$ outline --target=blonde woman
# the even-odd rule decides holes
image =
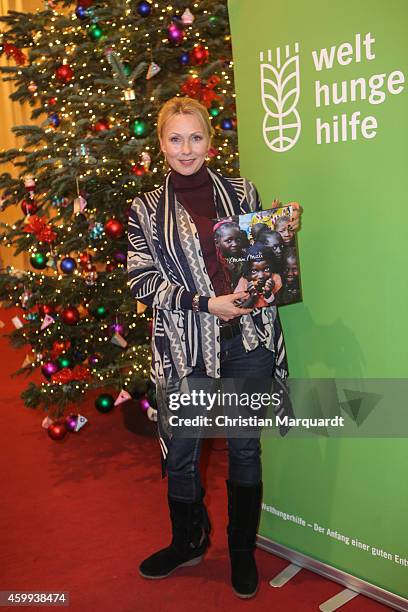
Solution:
[[[218,264],[212,230],[215,219],[262,209],[255,186],[244,178],[227,178],[209,169],[205,163],[213,133],[207,109],[194,99],[175,97],[164,104],[159,113],[157,127],[160,146],[170,169],[160,188],[135,198],[131,210],[128,232],[128,269],[130,290],[134,298],[152,307],[154,315],[152,346],[152,377],[159,390],[171,380],[187,377],[238,378],[245,372],[246,376],[286,378],[287,373],[284,344],[276,307],[254,309],[237,307],[237,300],[249,296],[246,292],[224,295],[224,278]],[[141,562],[139,572],[144,578],[156,579],[168,577],[177,567],[195,565],[200,562],[209,544],[210,524],[205,506],[199,468],[201,437],[181,438],[169,434],[161,414],[165,408],[158,401],[158,429],[162,463],[162,475],[168,478],[168,502],[172,527],[172,543]],[[229,523],[227,528],[233,590],[239,597],[248,598],[254,596],[258,587],[258,574],[254,556],[255,541],[260,513],[262,486],[259,438],[232,437],[228,438],[229,470],[227,485]]]

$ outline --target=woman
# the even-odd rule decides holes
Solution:
[[[168,432],[165,400],[172,381],[190,377],[241,377],[243,371],[249,376],[286,378],[287,371],[283,338],[275,306],[263,309],[238,308],[236,300],[248,298],[248,292],[223,295],[224,279],[218,265],[212,230],[214,219],[261,210],[261,205],[254,184],[243,178],[225,178],[207,168],[205,162],[213,132],[207,110],[194,99],[175,97],[164,104],[159,114],[157,128],[160,145],[170,169],[162,186],[135,199],[131,209],[128,233],[129,240],[128,261],[129,283],[132,296],[153,308],[152,376],[157,388],[159,418],[158,422],[163,476],[168,475],[168,501],[172,526],[172,543],[143,561],[138,569],[144,578],[164,578],[180,566],[194,565],[200,562],[209,544],[210,525],[203,500],[205,492],[201,485],[198,465],[201,446],[200,438],[178,438]],[[229,477],[227,481],[229,524],[228,536],[233,588],[238,596],[245,598],[254,596],[258,587],[258,575],[253,553],[260,512],[262,489],[259,439],[229,438],[228,442],[229,456]]]

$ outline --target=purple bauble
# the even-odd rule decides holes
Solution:
[[[148,397],[143,397],[140,401],[140,408],[147,411],[150,406],[150,404],[147,398]]]
[[[68,431],[75,431],[76,425],[77,425],[78,415],[72,414],[71,414],[67,416],[65,420],[65,425]]]
[[[43,364],[42,369],[41,367],[43,375],[47,378],[51,378],[54,374],[58,372],[59,368],[57,364],[58,363],[52,362],[51,361]]]
[[[183,30],[179,28],[176,24],[172,23],[167,27],[168,33],[168,38],[170,42],[176,45],[180,44],[183,40],[184,36],[184,34]]]
[[[126,264],[127,260],[127,253],[124,251],[117,249],[119,250],[115,250],[113,254],[113,257],[115,261],[122,264]]]
[[[109,327],[109,329],[110,333],[114,334],[117,333],[123,336],[124,334],[125,328],[124,324],[123,324],[119,322],[113,322]]]
[[[95,367],[99,362],[100,360],[100,356],[96,354],[92,354],[94,355],[90,355],[88,359],[88,363],[91,367]]]

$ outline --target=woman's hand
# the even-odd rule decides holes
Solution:
[[[239,300],[245,300],[250,295],[246,290],[232,294],[215,297],[211,297],[208,302],[208,308],[209,312],[224,321],[228,321],[234,318],[245,314],[249,314],[254,308],[240,308],[234,303]]]
[[[288,225],[289,228],[297,232],[300,228],[300,220],[303,209],[301,207],[298,202],[291,202],[286,206],[291,206],[292,208],[292,215],[290,221]]]

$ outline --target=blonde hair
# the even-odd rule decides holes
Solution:
[[[162,139],[165,123],[172,117],[177,114],[187,114],[194,115],[199,119],[203,126],[204,130],[207,134],[210,141],[214,134],[214,130],[211,124],[210,118],[206,107],[196,100],[192,98],[175,96],[164,103],[159,112],[157,123],[157,132],[159,139]]]

